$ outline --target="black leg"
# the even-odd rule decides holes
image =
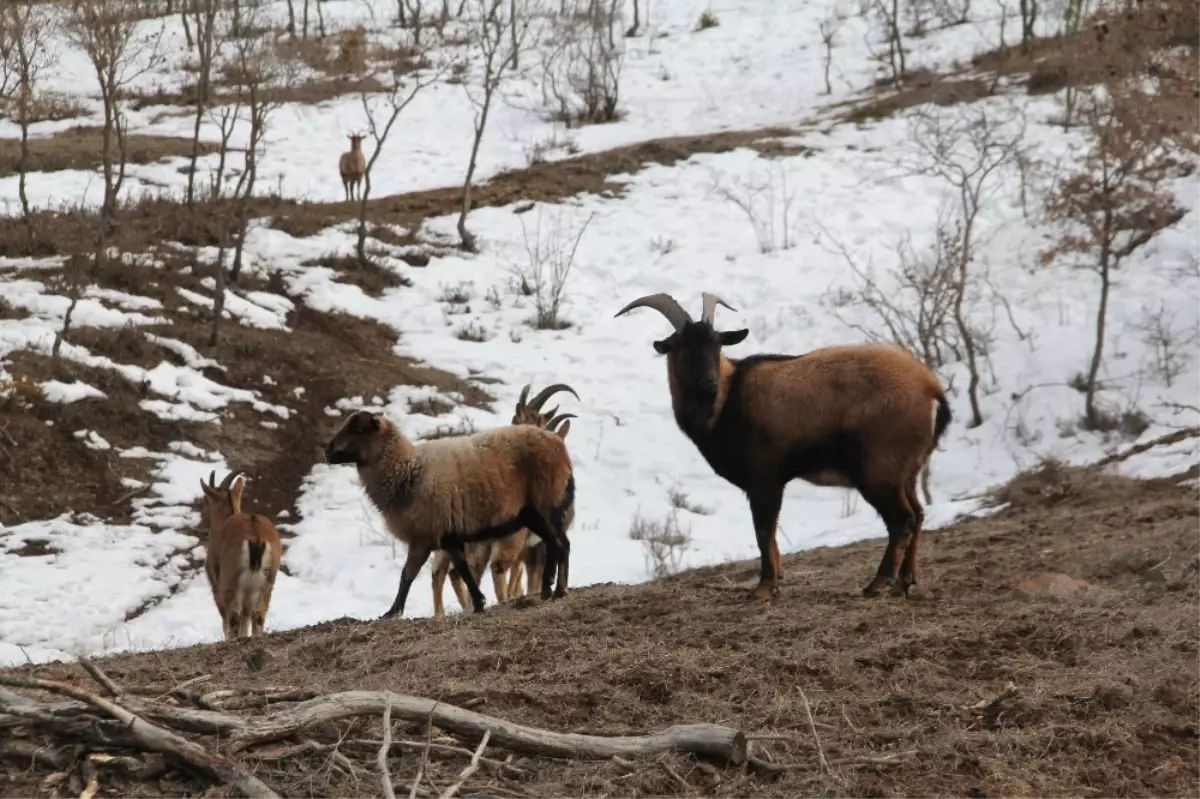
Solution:
[[[900,557],[907,558],[907,550],[911,540],[915,517],[908,501],[905,488],[901,486],[879,486],[859,491],[881,516],[886,526],[889,539],[875,577],[862,591],[864,597],[877,597],[886,587],[894,586]]]
[[[462,542],[456,539],[447,541],[445,537],[442,542],[442,549],[449,554],[455,568],[466,587],[473,603],[475,614],[484,612],[485,601],[478,584],[476,577],[467,560]]]
[[[551,585],[557,575],[557,584],[552,592],[555,598],[561,598],[566,595],[569,572],[569,542],[561,532],[553,528],[551,524],[536,511],[528,508],[523,513],[528,528],[546,543],[546,558],[542,581],[542,599],[548,599],[552,596]]]
[[[782,501],[782,488],[761,487],[755,492],[748,494],[757,541],[760,552],[760,581],[750,596],[759,600],[769,600],[777,594],[779,559],[776,538],[776,527]]]
[[[391,619],[402,615],[408,592],[418,573],[428,559],[432,549],[427,545],[414,542],[409,547],[397,594],[391,608],[381,617],[381,620]]]

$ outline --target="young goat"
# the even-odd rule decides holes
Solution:
[[[502,539],[527,527],[547,543],[547,562],[542,578],[542,599],[549,599],[556,568],[555,598],[566,596],[570,545],[566,535],[566,520],[573,510],[575,484],[571,459],[562,439],[552,432],[529,425],[510,426],[464,436],[427,441],[417,445],[406,438],[385,416],[358,410],[345,421],[324,449],[329,464],[354,464],[368,498],[383,515],[389,532],[409,547],[395,601],[382,618],[401,616],[412,581],[436,548],[447,551],[457,572],[465,582],[476,612],[483,612],[484,599],[467,561],[464,545],[469,541]]]
[[[477,584],[481,581],[484,568],[490,564],[496,601],[500,603],[527,593],[533,594],[545,557],[545,544],[526,527],[513,535],[495,542],[477,541],[466,545],[467,560]],[[529,401],[531,387],[528,383],[523,389],[515,409],[512,424],[527,424],[547,429],[565,439],[570,427],[569,419],[576,415],[568,413],[556,415],[558,407],[543,413],[541,409],[547,400],[559,391],[568,391],[578,399],[577,393],[567,384],[552,384]],[[435,555],[432,579],[435,620],[444,619],[443,590],[447,575],[463,610],[469,606],[468,594],[446,551],[440,551]],[[565,529],[569,529],[573,518],[573,507],[565,521]],[[521,574],[524,569],[527,576],[527,588],[521,586]]]
[[[675,329],[670,336],[653,344],[657,353],[667,355],[668,381],[675,421],[718,475],[747,493],[761,557],[760,580],[752,595],[761,601],[775,597],[782,568],[775,533],[785,485],[796,477],[819,486],[854,487],[881,516],[890,538],[874,579],[862,590],[863,596],[875,596],[896,581],[897,558],[903,555],[899,578],[904,596],[917,581],[917,550],[924,514],[917,492],[918,477],[951,420],[950,407],[935,374],[905,351],[888,345],[864,345],[823,348],[800,355],[763,354],[732,360],[720,351],[745,339],[749,330],[721,331],[713,329],[716,304],[731,307],[713,294],[703,293],[701,321],[695,321],[671,296],[661,293],[637,298],[615,316],[643,306],[660,312]]]
[[[282,552],[279,534],[271,520],[263,515],[241,511],[244,482],[239,472],[230,472],[219,485],[215,485],[215,473],[211,473],[207,484],[201,479],[201,487],[206,498],[210,525],[210,534],[206,549],[205,569],[222,622],[226,640],[263,634],[276,576],[280,567]]]
[[[357,200],[354,189],[358,188],[361,197],[361,184],[366,171],[366,161],[361,146],[365,134],[350,134],[351,149],[340,155],[339,162],[339,170],[347,201]]]

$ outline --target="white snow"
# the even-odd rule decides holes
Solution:
[[[481,148],[477,181],[525,164],[536,147],[550,160],[614,147],[669,136],[785,125],[793,130],[780,141],[806,150],[770,160],[745,147],[615,177],[611,197],[584,196],[514,214],[512,207],[477,208],[468,223],[483,247],[477,256],[451,252],[414,269],[392,256],[383,260],[413,284],[371,298],[327,268],[299,264],[355,246],[349,224],[301,240],[256,221],[247,235],[244,272],[259,278],[276,272],[292,298],[313,308],[375,319],[398,331],[396,352],[462,375],[487,377],[495,412],[456,405],[463,399],[427,388],[396,387],[384,397],[344,396],[311,422],[319,425],[363,407],[384,411],[415,439],[445,429],[483,429],[507,423],[522,385],[568,382],[581,396],[557,395],[561,410],[576,413],[569,438],[578,483],[571,586],[647,579],[643,548],[627,536],[633,518],[663,519],[674,511],[691,540],[684,568],[758,555],[743,494],[715,476],[673,421],[663,360],[651,346],[670,331],[663,317],[647,309],[612,318],[626,302],[649,292],[671,292],[695,315],[701,290],[715,291],[737,310],[719,310],[718,325],[751,333],[728,353],[795,352],[887,334],[877,315],[852,297],[862,283],[846,259],[876,280],[885,296],[898,296],[896,243],[906,235],[917,253],[930,247],[947,190],[934,176],[914,174],[910,114],[867,125],[834,124],[829,107],[873,80],[862,19],[851,19],[838,31],[832,95],[822,97],[820,21],[833,4],[746,0],[654,0],[646,34],[625,41],[620,122],[565,130],[540,114],[536,70],[508,82]],[[968,299],[969,312],[988,342],[983,370],[982,425],[970,429],[965,366],[952,358],[938,373],[950,390],[955,419],[934,459],[927,527],[946,525],[959,514],[984,513],[979,495],[1048,454],[1080,464],[1200,421],[1193,408],[1200,393],[1197,177],[1175,187],[1186,216],[1123,264],[1111,302],[1100,398],[1106,410],[1144,413],[1149,427],[1134,439],[1081,431],[1082,395],[1068,384],[1091,357],[1098,279],[1063,262],[1040,265],[1054,232],[1023,209],[1016,170],[1001,169],[979,218],[975,268],[989,276]],[[219,640],[220,625],[205,578],[188,564],[203,557],[198,483],[242,456],[175,440],[163,452],[114,446],[92,429],[72,433],[100,455],[151,464],[149,483],[127,477],[133,523],[114,526],[76,515],[0,528],[0,663],[20,663],[126,649],[149,649]],[[404,556],[361,491],[353,469],[316,463],[297,500],[298,518],[277,521],[291,532],[267,627],[282,630],[342,616],[373,619],[391,605]],[[230,367],[152,325],[170,326],[161,301],[131,292],[89,288],[73,310],[74,327],[127,327],[161,348],[162,360],[152,368],[122,364],[66,342],[62,358],[115,373],[143,390],[140,408],[161,418],[217,425],[232,402],[250,406],[268,430],[297,411],[262,396],[304,397],[305,389],[264,376],[254,390],[225,384]],[[462,85],[440,84],[423,94],[403,113],[372,176],[373,196],[460,184],[474,110]],[[349,95],[315,106],[285,104],[269,124],[258,188],[302,200],[339,200],[342,195],[334,170],[347,131],[363,126],[360,98]],[[0,397],[14,376],[9,357],[20,349],[47,354],[71,300],[39,273],[61,266],[61,259],[0,259],[2,299],[29,316],[0,320]],[[781,549],[788,552],[885,535],[876,513],[852,491],[791,484],[780,520]],[[1055,101],[1016,94],[979,103],[1045,160],[1071,162],[1079,140],[1051,123]],[[530,251],[567,250],[583,229],[565,288],[561,330],[535,330],[535,301],[515,289],[530,269]],[[989,10],[977,21],[923,38],[909,65],[947,65],[995,44],[997,18]],[[37,206],[97,204],[102,181],[92,172],[64,171],[29,176],[30,199]],[[225,315],[231,325],[286,331],[292,299],[238,288],[226,292]],[[1136,477],[1177,474],[1200,461],[1200,439],[1191,438],[1123,460],[1112,469]],[[186,50],[175,19],[142,24],[143,32],[165,23],[164,60],[134,82],[145,90],[177,85]],[[363,21],[383,41],[393,5],[372,0],[324,6],[330,30]],[[127,110],[131,133],[190,136],[192,118],[166,106]],[[60,40],[48,87],[73,96],[89,70],[80,52]],[[178,162],[130,166],[127,192],[181,190]],[[1168,368],[1157,368],[1147,317],[1159,311],[1180,337]],[[83,383],[50,380],[42,386],[51,402],[106,402],[104,393]],[[428,567],[408,597],[407,617],[431,613]],[[203,292],[173,288],[202,319],[212,305],[213,283],[205,279]],[[427,219],[419,238],[452,242],[455,218]],[[34,125],[37,137],[96,120],[95,97],[83,99],[93,118]],[[411,412],[412,404],[434,398],[457,407],[438,417]],[[175,247],[204,263],[214,262],[216,249]],[[718,27],[694,31],[704,9],[719,17]],[[49,556],[18,556],[28,542],[42,542]],[[16,178],[4,178],[0,196],[16,196]],[[447,302],[448,287],[467,295],[467,302]],[[0,136],[14,138],[18,129],[4,119]],[[925,109],[951,120],[954,107]],[[671,495],[687,495],[686,507],[673,508]],[[461,339],[464,328],[485,340]]]

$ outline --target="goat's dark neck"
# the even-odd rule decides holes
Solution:
[[[741,386],[743,375],[739,362],[721,356],[717,396],[710,400],[698,400],[683,390],[672,378],[671,387],[673,410],[677,424],[681,430],[695,445],[701,454],[717,474],[735,485],[745,488],[747,465],[743,462],[748,437],[754,434],[742,411]]]

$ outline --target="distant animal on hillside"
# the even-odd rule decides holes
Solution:
[[[245,512],[241,509],[244,481],[239,472],[232,472],[217,486],[214,471],[206,484],[202,479],[201,486],[206,499],[210,528],[206,551],[205,569],[222,622],[226,640],[263,634],[274,585],[281,564],[282,550],[279,533],[270,519],[260,514]]]
[[[876,597],[885,586],[895,586],[897,559],[902,554],[899,589],[905,596],[917,581],[917,551],[924,515],[917,491],[918,477],[952,418],[949,403],[935,374],[908,353],[891,345],[861,345],[823,348],[799,355],[759,354],[740,359],[726,358],[721,348],[743,342],[749,330],[719,331],[713,328],[716,304],[731,307],[716,295],[704,292],[701,319],[695,322],[673,297],[663,293],[642,296],[616,313],[617,317],[642,306],[660,312],[674,327],[672,335],[653,343],[656,352],[667,355],[668,383],[676,422],[717,474],[745,492],[749,502],[761,557],[760,580],[752,595],[761,601],[774,597],[783,571],[775,534],[785,485],[796,477],[819,486],[853,487],[883,517],[889,540],[876,575],[861,593]]]
[[[528,593],[533,594],[545,560],[546,545],[526,527],[508,537],[492,542],[473,542],[466,545],[467,560],[477,584],[481,581],[483,569],[490,564],[496,598],[499,603]],[[578,399],[578,395],[569,385],[559,383],[549,386],[529,400],[530,384],[524,386],[515,408],[512,425],[530,424],[555,432],[564,439],[571,428],[569,419],[577,417],[569,413],[557,414],[558,407],[542,413],[541,408],[549,398],[559,391],[568,391]],[[469,604],[467,592],[446,551],[439,551],[435,556],[432,577],[435,620],[445,618],[442,596],[445,580],[448,575],[462,608],[466,609]],[[565,529],[569,529],[573,519],[573,508],[565,521]],[[526,588],[521,585],[522,570],[526,575]]]
[[[506,538],[526,526],[547,544],[546,566],[542,578],[542,599],[549,599],[555,573],[554,598],[565,596],[568,587],[570,545],[566,535],[567,521],[573,511],[575,484],[572,462],[562,437],[533,425],[508,426],[464,436],[412,443],[383,415],[360,410],[349,416],[324,449],[329,464],[354,464],[368,498],[383,515],[389,532],[409,547],[395,601],[382,618],[387,619],[401,615],[412,583],[434,549],[445,550],[466,586],[476,612],[483,612],[484,598],[466,561],[465,543]]]
[[[339,170],[347,202],[359,198],[355,196],[355,188],[359,189],[359,196],[361,196],[361,184],[366,171],[366,161],[361,146],[365,134],[348,134],[352,148],[340,155],[339,162]]]

